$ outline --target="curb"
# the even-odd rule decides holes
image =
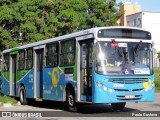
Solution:
[[[13,107],[11,103],[5,103],[4,102],[3,107]]]
[[[1,105],[4,107],[10,107],[17,106],[21,105],[19,101],[16,105],[12,105],[11,103],[5,103]]]

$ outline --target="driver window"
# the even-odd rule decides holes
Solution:
[[[105,57],[104,62],[105,66],[109,67],[108,66],[112,67],[115,66],[116,59],[115,58],[116,51],[115,50],[113,47],[112,48],[110,43],[104,43],[102,46],[102,52],[105,54],[104,57],[105,55],[104,59]]]

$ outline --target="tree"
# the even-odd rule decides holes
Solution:
[[[0,9],[1,7],[0,16],[0,49],[1,51],[7,48],[18,46],[21,41],[18,40],[23,39],[24,44],[46,39],[82,30],[94,27],[106,26],[115,25],[117,24],[118,15],[118,11],[115,6],[115,0],[59,0],[6,0],[0,0]]]
[[[158,56],[157,56],[159,60],[160,63],[160,52],[157,53]]]
[[[114,5],[115,5],[115,0],[111,0],[108,2],[109,1],[99,0],[87,0],[87,6],[88,4],[86,19],[86,24],[84,24],[84,27],[85,29],[93,27],[110,26],[117,25],[118,14],[117,10]]]

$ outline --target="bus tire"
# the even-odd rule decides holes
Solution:
[[[111,103],[112,109],[115,110],[115,111],[124,109],[124,108],[126,104],[126,102],[121,102],[123,103]]]
[[[26,105],[27,104],[26,93],[26,92],[23,86],[21,86],[20,91],[20,101],[21,105]]]
[[[69,111],[72,112],[77,112],[77,107],[75,101],[75,94],[73,89],[69,89],[68,91],[67,89],[66,99],[66,103]]]

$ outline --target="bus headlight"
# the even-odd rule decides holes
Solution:
[[[144,91],[147,91],[153,89],[155,86],[154,80],[153,80],[149,88],[147,88],[149,89]]]
[[[99,81],[95,82],[97,83],[97,86],[105,91],[114,92],[112,91],[114,90],[109,88]]]
[[[104,91],[107,91],[107,87],[105,86],[103,87]]]
[[[109,92],[113,92],[113,89],[109,89]]]
[[[146,93],[148,90],[148,88],[146,88],[145,91]]]
[[[103,85],[101,82],[97,81],[96,84],[97,82],[97,86],[101,88]]]

